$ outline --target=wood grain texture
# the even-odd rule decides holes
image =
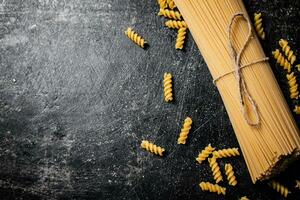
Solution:
[[[165,19],[157,16],[158,8],[155,1],[121,0],[60,0],[50,1],[46,0],[10,1],[0,0],[0,170],[0,199],[174,199],[216,199],[215,195],[202,192],[197,185],[202,181],[213,181],[209,166],[196,164],[195,157],[209,143],[220,149],[238,145],[220,97],[212,82],[209,72],[190,34],[188,34],[184,51],[175,51],[176,30],[171,30],[164,27]],[[271,50],[277,47],[277,41],[282,37],[288,39],[297,52],[300,48],[299,43],[300,39],[298,23],[300,6],[299,1],[265,1],[253,0],[246,2],[250,14],[260,10],[263,14],[267,39],[263,44],[266,54],[271,55]],[[228,188],[227,195],[217,199],[234,199],[246,195],[251,199],[263,200],[279,198],[264,185],[252,185],[243,158],[229,159],[234,168],[239,183],[236,188]],[[174,103],[166,104],[163,99],[162,81],[164,72],[171,72],[174,77]],[[175,143],[185,116],[190,116],[194,123],[186,146],[180,146]],[[145,51],[132,43],[123,33],[129,25],[133,27],[151,44]],[[165,158],[159,158],[139,148],[141,139],[148,139],[167,149]],[[271,59],[273,69],[286,97],[289,98],[285,77],[280,67]],[[294,182],[288,177],[300,175],[296,170],[300,163],[296,163],[279,179],[293,187]],[[294,102],[288,101],[291,107]],[[219,165],[224,168],[225,162]]]

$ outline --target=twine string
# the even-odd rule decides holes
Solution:
[[[243,54],[248,45],[252,38],[252,32],[253,34],[252,26],[250,20],[246,17],[244,13],[240,12],[234,14],[231,19],[228,28],[228,34],[229,46],[232,59],[234,63],[234,70],[233,70],[222,75],[214,79],[214,85],[219,80],[224,77],[232,73],[235,73],[235,78],[236,76],[240,104],[243,115],[247,123],[252,126],[258,126],[260,123],[260,117],[258,112],[258,108],[256,104],[248,90],[247,87],[245,80],[241,71],[243,68],[251,66],[258,63],[267,61],[268,59],[267,57],[259,59],[242,66],[241,63],[241,57]],[[246,39],[242,46],[241,50],[238,53],[233,46],[232,31],[232,27],[234,23],[234,21],[237,17],[241,17],[247,22],[248,28],[249,31]],[[247,106],[245,103],[245,99],[249,99],[248,100],[255,116],[255,119],[251,120],[247,111]]]

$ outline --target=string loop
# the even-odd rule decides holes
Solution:
[[[252,126],[258,126],[260,123],[260,117],[258,111],[257,105],[248,91],[247,86],[242,73],[241,70],[242,68],[250,66],[258,63],[267,61],[268,59],[267,57],[254,61],[245,65],[241,66],[241,57],[247,47],[249,43],[252,38],[252,34],[253,32],[251,23],[244,13],[240,12],[233,14],[228,27],[228,34],[229,46],[232,59],[234,63],[234,70],[233,70],[222,75],[214,79],[214,84],[223,77],[232,73],[235,73],[235,75],[237,82],[240,103],[242,112],[247,123]],[[249,32],[248,33],[246,40],[243,44],[241,49],[238,53],[234,48],[233,46],[232,33],[232,28],[234,20],[238,17],[242,17],[247,23]],[[253,122],[250,118],[246,108],[245,99],[249,99],[248,100],[255,116],[255,120],[254,118]]]

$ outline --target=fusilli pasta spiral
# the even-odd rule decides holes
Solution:
[[[168,102],[172,101],[173,100],[172,85],[172,77],[171,73],[165,73],[164,76],[164,93],[165,101]]]
[[[239,199],[241,200],[251,200],[249,199],[245,196],[244,196]]]
[[[210,143],[209,145],[205,147],[205,149],[201,151],[196,159],[200,164],[204,161],[205,161],[208,156],[216,149],[212,147]]]
[[[187,23],[186,25],[185,21],[183,21],[169,20],[165,22],[165,25],[169,28],[178,29],[183,28],[187,28]]]
[[[261,19],[262,14],[260,13],[254,13],[254,25],[256,30],[259,37],[264,40],[265,38],[265,34],[264,29],[262,23],[262,17]]]
[[[300,189],[300,181],[299,180],[295,180],[296,183],[295,188],[296,188]]]
[[[279,44],[282,48],[282,50],[285,54],[292,65],[293,65],[296,60],[296,56],[295,56],[293,51],[292,51],[290,46],[289,45],[287,40],[281,39],[279,40]]]
[[[167,9],[163,9],[161,8],[158,14],[159,16],[163,16],[173,19],[177,20],[181,20],[181,14],[177,11]]]
[[[295,105],[295,107],[293,111],[297,114],[300,114],[300,106]]]
[[[296,75],[295,77],[294,72],[291,73],[286,75],[286,76],[288,80],[289,87],[290,93],[290,98],[293,99],[298,99],[299,94],[297,81],[296,79]]]
[[[175,47],[177,49],[183,49],[183,44],[184,46],[186,32],[187,28],[179,28],[177,35],[177,37]]]
[[[272,52],[272,53],[274,57],[277,61],[278,64],[290,73],[291,72],[291,68],[292,66],[290,62],[285,58],[284,57],[279,50],[280,49],[276,49],[276,50]]]
[[[201,182],[199,185],[202,190],[202,191],[206,191],[213,192],[218,194],[222,194],[225,195],[226,193],[226,188],[220,186],[216,184],[214,184],[207,182]]]
[[[167,5],[167,0],[158,0],[158,5],[159,3],[160,8],[164,9],[167,8],[168,4]]]
[[[167,0],[168,7],[171,9],[177,8],[176,7],[174,0]]]
[[[186,142],[187,137],[191,128],[192,123],[192,119],[189,117],[187,117],[184,121],[183,128],[181,130],[177,143],[180,144],[185,144]]]
[[[274,181],[273,181],[269,183],[270,186],[279,193],[286,198],[290,192],[287,188],[278,182]]]
[[[213,156],[217,158],[229,157],[236,156],[240,155],[238,148],[227,148],[229,149],[224,149],[216,151],[213,152]]]
[[[214,179],[216,182],[217,183],[218,183],[223,180],[223,178],[219,167],[217,162],[216,157],[212,156],[214,157],[208,159],[211,169],[213,173]]]
[[[236,177],[235,177],[232,165],[230,164],[225,164],[225,169],[227,177],[227,179],[229,183],[229,185],[235,186],[236,185],[237,185]]]
[[[141,147],[154,154],[161,156],[163,156],[163,154],[165,150],[164,148],[157,146],[154,144],[146,140],[143,140],[141,144]]]
[[[144,46],[146,43],[144,39],[132,30],[133,29],[129,27],[125,32],[125,35],[129,36],[127,37],[129,38],[138,45],[143,48],[144,48]]]
[[[300,73],[300,64],[299,64],[295,65],[295,66]]]

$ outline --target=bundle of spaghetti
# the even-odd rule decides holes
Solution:
[[[285,169],[288,164],[296,159],[300,153],[300,142],[299,131],[272,71],[257,37],[253,33],[253,29],[242,0],[208,0],[174,0],[202,54],[208,66],[213,78],[222,98],[240,146],[253,182],[258,180],[267,179]],[[240,55],[241,63],[236,64],[237,55]],[[244,96],[246,88],[248,96]],[[238,54],[243,50],[242,55]],[[236,52],[234,54],[232,46]],[[243,90],[241,92],[241,82]],[[244,66],[241,70],[240,66]]]

